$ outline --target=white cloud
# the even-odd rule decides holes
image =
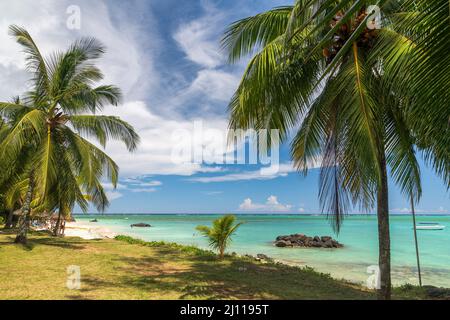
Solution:
[[[25,61],[21,48],[8,34],[9,25],[16,24],[26,28],[30,33],[44,55],[66,48],[76,39],[82,36],[96,37],[107,47],[106,55],[98,63],[99,67],[105,74],[104,82],[116,84],[123,90],[126,99],[137,98],[142,98],[146,92],[157,85],[158,74],[153,66],[153,59],[148,53],[154,49],[148,46],[144,48],[142,44],[149,42],[143,41],[143,33],[137,29],[133,19],[129,19],[122,11],[116,10],[114,22],[106,1],[94,1],[80,0],[76,2],[81,11],[81,30],[71,30],[66,27],[66,23],[69,16],[66,12],[67,8],[75,3],[69,1],[52,0],[46,1],[23,0],[13,2],[4,1],[0,2],[0,10],[3,14],[0,20],[0,66],[6,67],[9,73],[14,72],[18,79],[11,75],[7,77],[13,81],[29,77],[25,73]],[[159,39],[156,34],[149,34],[153,28],[148,28],[144,37],[151,37],[155,49]],[[24,85],[17,83],[15,88],[9,88],[15,95],[22,93]],[[0,98],[5,99],[4,93],[2,89]],[[8,92],[7,98],[13,94]]]
[[[212,196],[215,195],[223,194],[223,191],[206,191],[208,192],[203,192],[204,194]]]
[[[415,208],[415,213],[420,214],[442,214],[449,213],[448,209],[447,211],[443,206],[440,206],[440,207],[432,209],[429,209]],[[411,208],[407,207],[402,207],[404,208],[396,208],[390,209],[390,212],[404,214],[411,214]]]
[[[118,108],[112,107],[107,108],[104,112],[105,114],[118,116],[130,123],[134,126],[141,138],[141,142],[136,153],[129,153],[123,144],[115,141],[108,144],[106,149],[107,153],[113,155],[113,158],[119,165],[122,175],[127,176],[162,174],[191,175],[198,172],[217,172],[223,170],[217,167],[203,166],[197,163],[177,163],[173,161],[172,154],[175,141],[173,136],[175,132],[182,130],[189,132],[193,132],[193,122],[185,119],[169,119],[152,113],[143,101],[137,101],[133,102],[129,102]],[[221,128],[225,130],[227,125],[226,120],[219,118],[211,118],[204,121],[212,128]]]
[[[262,204],[258,203],[254,203],[251,198],[248,198],[243,201],[244,202],[239,205],[239,210],[242,211],[255,211],[278,212],[287,212],[291,210],[293,205],[279,203],[279,202],[276,196],[272,195],[267,198],[267,199],[266,203]]]
[[[117,192],[117,190],[126,190],[130,192],[137,193],[152,193],[158,191],[159,189],[155,188],[163,185],[164,184],[160,181],[155,180],[146,182],[135,178],[128,178],[121,181],[124,183],[118,183],[115,189],[113,184],[109,182],[102,183],[103,188],[105,189],[107,194],[111,194],[112,196],[117,198],[122,196],[122,193]]]
[[[246,171],[239,173],[232,173],[218,176],[206,177],[200,177],[190,178],[187,180],[194,182],[206,183],[221,182],[227,182],[249,180],[268,180],[275,179],[281,177],[286,177],[290,173],[296,172],[296,170],[290,162],[286,163],[280,164],[278,170],[267,174],[262,174],[260,170]],[[311,163],[309,166],[309,169],[320,168],[320,163],[319,161],[315,163]]]
[[[240,78],[233,74],[218,70],[203,70],[198,73],[197,77],[192,84],[189,90],[197,93],[201,93],[205,94],[209,97],[214,100],[224,101],[228,102],[231,98],[238,85]]]
[[[174,37],[181,49],[185,52],[188,59],[202,66],[209,68],[214,68],[219,66],[225,62],[219,49],[218,36],[219,25],[223,26],[223,15],[212,6],[203,3],[203,7],[205,14],[200,18],[189,22],[180,26],[174,35]]]
[[[139,150],[131,155],[120,142],[111,142],[106,150],[118,164],[121,170],[121,177],[139,174],[178,174],[189,175],[204,169],[198,164],[178,166],[170,161],[171,149],[171,135],[174,130],[191,125],[188,120],[178,119],[176,114],[169,117],[157,116],[143,100],[158,90],[159,76],[153,65],[153,49],[147,45],[144,49],[143,44],[150,41],[142,41],[143,33],[139,31],[133,21],[119,10],[113,10],[116,15],[113,24],[111,14],[106,1],[93,1],[82,0],[77,2],[81,9],[81,30],[70,30],[66,28],[66,9],[72,3],[68,1],[28,1],[17,2],[0,2],[0,11],[4,13],[0,19],[0,70],[3,76],[0,81],[0,100],[9,100],[12,96],[20,94],[26,89],[26,81],[31,76],[25,72],[24,56],[19,45],[7,33],[9,24],[17,24],[23,26],[30,32],[44,55],[67,48],[72,41],[82,36],[94,36],[103,42],[107,49],[106,55],[98,61],[98,65],[105,75],[104,83],[116,84],[124,91],[124,104],[118,107],[106,107],[104,114],[118,115],[135,127],[142,139]],[[156,47],[159,38],[150,27],[144,33]],[[214,120],[210,122],[219,127],[226,127],[226,121],[219,119],[220,124]]]
[[[199,18],[190,21],[179,26],[173,37],[182,51],[184,52],[186,59],[196,64],[200,69],[193,80],[188,80],[186,84],[180,88],[174,96],[165,102],[165,106],[176,110],[183,108],[187,105],[195,104],[195,110],[190,110],[191,114],[218,113],[223,114],[227,104],[231,98],[239,83],[244,67],[240,65],[238,67],[228,68],[225,71],[226,57],[220,47],[220,41],[224,28],[227,23],[226,16],[223,11],[218,10],[213,3],[206,1],[201,1],[203,13]]]
[[[196,78],[191,82],[189,86],[182,90],[170,100],[169,104],[173,108],[182,106],[189,102],[201,103],[204,111],[206,106],[216,102],[229,102],[238,85],[241,77],[236,73],[232,73],[214,69],[203,69],[198,72]]]
[[[119,165],[121,178],[143,174],[184,175],[188,176],[201,172],[217,173],[225,170],[218,166],[206,166],[196,163],[179,164],[172,162],[173,132],[181,129],[192,130],[192,122],[188,117],[199,112],[201,119],[211,128],[226,131],[228,124],[221,103],[225,103],[231,96],[239,80],[238,74],[221,70],[224,60],[220,53],[218,39],[224,24],[222,13],[206,2],[203,3],[204,13],[202,17],[179,27],[174,37],[189,59],[201,67],[194,79],[184,87],[168,94],[167,104],[149,105],[146,101],[153,101],[161,92],[160,83],[161,79],[155,64],[155,52],[162,49],[160,39],[156,26],[147,26],[153,19],[147,19],[145,33],[126,10],[111,10],[111,2],[80,0],[75,3],[81,8],[81,30],[69,30],[66,26],[66,8],[74,3],[68,0],[56,0],[40,1],[24,0],[19,2],[0,2],[0,12],[4,13],[0,19],[0,72],[3,76],[0,80],[0,100],[8,100],[26,90],[26,81],[31,76],[25,72],[24,56],[19,45],[6,33],[10,24],[18,24],[28,29],[44,55],[67,48],[72,41],[82,36],[93,36],[102,41],[107,48],[106,55],[97,63],[105,75],[104,83],[117,84],[124,91],[124,104],[118,107],[106,107],[103,113],[120,117],[134,126],[141,138],[141,142],[136,153],[130,154],[121,142],[111,141],[107,146],[106,151]],[[189,112],[172,112],[171,105],[189,108]],[[221,115],[216,115],[217,111],[209,112],[212,105],[218,106],[218,102]],[[246,179],[232,176],[224,179]],[[186,101],[192,103],[186,107]]]
[[[132,192],[137,193],[152,193],[158,191],[158,189],[154,188],[138,188],[134,189],[131,189]]]
[[[105,193],[109,201],[113,201],[122,197],[123,197],[123,194],[119,192],[115,191],[106,191]]]
[[[105,190],[123,190],[127,189],[127,186],[123,184],[117,183],[116,188],[114,188],[113,184],[109,182],[105,182],[101,184]]]
[[[142,179],[138,178],[128,178],[124,180],[126,182],[133,186],[150,187],[154,187],[163,185],[163,183],[162,182],[157,180],[147,181],[143,178]]]

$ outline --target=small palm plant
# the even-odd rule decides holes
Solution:
[[[233,215],[226,215],[222,217],[213,221],[212,227],[202,226],[197,226],[196,229],[206,237],[207,237],[209,241],[209,245],[215,250],[219,250],[219,258],[223,260],[225,250],[231,241],[231,237],[242,223],[243,222],[235,224],[236,217]]]

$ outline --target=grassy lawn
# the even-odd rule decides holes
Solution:
[[[374,293],[365,291],[357,286],[336,280],[308,269],[302,269],[276,264],[267,264],[254,261],[249,258],[229,257],[219,262],[210,252],[191,247],[160,243],[149,243],[125,237],[121,240],[85,240],[78,238],[53,238],[44,233],[32,233],[28,247],[11,243],[15,236],[4,232],[0,234],[0,299],[371,299],[375,298]],[[81,266],[81,290],[66,289],[67,269],[70,265]]]

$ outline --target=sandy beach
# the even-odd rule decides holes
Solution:
[[[114,238],[118,234],[113,232],[109,229],[103,226],[97,226],[93,223],[89,224],[81,222],[67,222],[65,230],[65,236],[70,237],[79,237],[87,240],[98,239],[108,239]]]

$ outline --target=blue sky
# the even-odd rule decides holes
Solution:
[[[120,143],[112,142],[106,149],[121,167],[120,183],[115,191],[105,180],[105,186],[112,201],[108,213],[215,213],[236,212],[315,213],[320,211],[318,200],[318,169],[312,169],[306,178],[295,172],[290,164],[289,145],[282,146],[280,153],[280,172],[267,176],[261,176],[258,165],[207,165],[203,163],[178,164],[173,161],[173,146],[180,142],[176,132],[192,132],[195,121],[201,121],[206,129],[226,130],[227,124],[226,106],[237,85],[246,61],[233,66],[228,65],[219,45],[220,37],[226,25],[236,20],[292,1],[221,0],[107,1],[69,0],[32,1],[24,0],[19,3],[3,1],[0,5],[0,40],[2,44],[0,51],[0,99],[4,100],[25,90],[27,77],[20,49],[7,34],[8,24],[18,24],[27,28],[45,53],[67,47],[71,41],[81,36],[95,36],[107,46],[108,51],[99,64],[106,76],[105,82],[119,85],[124,90],[124,102],[119,108],[107,107],[104,113],[120,116],[135,126],[143,140],[138,151],[130,155]],[[423,166],[422,175],[424,194],[417,211],[433,213],[448,213],[450,208],[449,194],[443,184],[430,169]],[[406,212],[408,205],[395,187],[391,185],[390,206],[393,212]],[[74,12],[67,9],[74,5],[80,10],[80,29],[67,28],[67,21]]]

